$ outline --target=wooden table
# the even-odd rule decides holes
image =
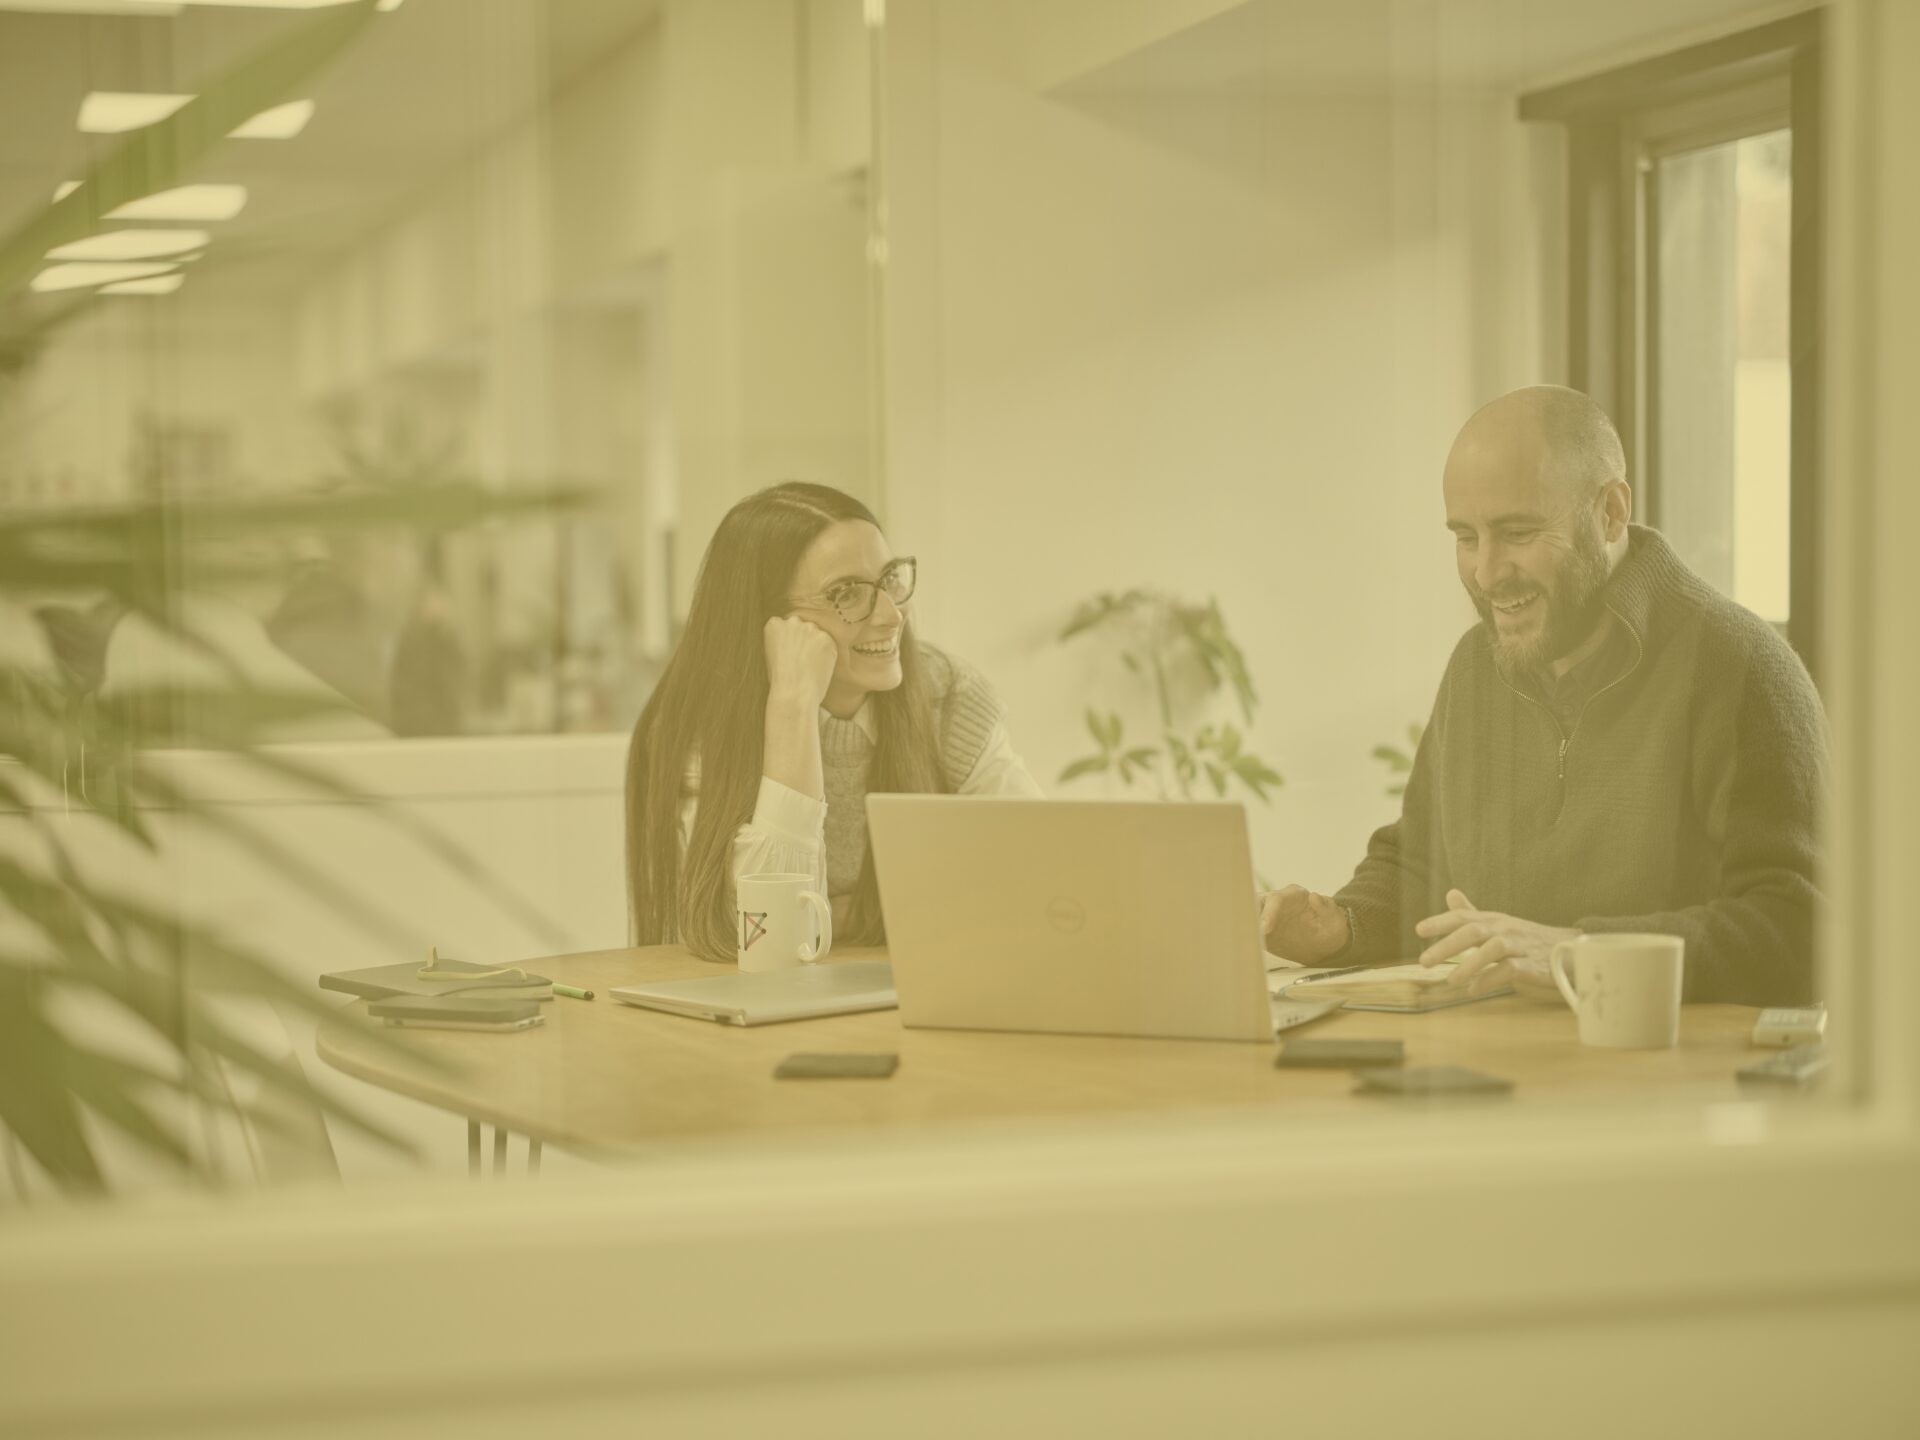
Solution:
[[[403,1054],[354,1026],[325,1024],[316,1041],[321,1059],[350,1075],[467,1117],[476,1168],[480,1122],[494,1125],[497,1167],[507,1130],[543,1142],[588,1155],[631,1156],[665,1140],[789,1133],[822,1126],[874,1131],[945,1124],[1221,1106],[1351,1106],[1410,1103],[1355,1095],[1346,1070],[1275,1069],[1273,1047],[1251,1043],[1133,1039],[903,1028],[892,1010],[745,1029],[626,1006],[607,997],[612,986],[719,972],[678,946],[599,951],[530,961],[540,974],[597,992],[591,1003],[560,997],[544,1005],[544,1025],[503,1035],[423,1028],[405,1031],[418,1054]],[[1734,1071],[1757,1056],[1747,1042],[1757,1010],[1729,1005],[1685,1007],[1677,1049],[1651,1051],[1600,1050],[1579,1045],[1575,1017],[1565,1007],[1506,997],[1417,1016],[1342,1010],[1290,1034],[1402,1039],[1408,1065],[1461,1064],[1515,1081],[1512,1103],[1653,1096],[1695,1103],[1737,1095]],[[795,1051],[897,1052],[900,1067],[891,1079],[776,1081],[770,1072]],[[846,949],[835,960],[885,956],[885,951]],[[365,1000],[343,1011],[364,1018]]]

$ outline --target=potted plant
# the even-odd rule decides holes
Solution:
[[[1231,636],[1216,598],[1196,604],[1154,589],[1137,588],[1118,593],[1103,592],[1082,603],[1058,635],[1062,643],[1099,630],[1116,638],[1121,664],[1152,692],[1159,720],[1159,735],[1149,740],[1129,740],[1119,713],[1088,707],[1085,720],[1097,750],[1068,764],[1058,777],[1061,784],[1094,774],[1112,775],[1127,787],[1150,777],[1161,798],[1190,799],[1203,779],[1217,797],[1237,785],[1267,804],[1270,790],[1284,784],[1283,777],[1247,746],[1245,733],[1235,724],[1202,720],[1209,701],[1223,688],[1232,689],[1243,723],[1250,728],[1259,701],[1243,653]]]

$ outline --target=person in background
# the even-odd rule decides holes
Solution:
[[[460,734],[466,729],[466,705],[471,691],[468,660],[446,584],[443,548],[438,537],[421,543],[421,579],[394,642],[389,688],[391,726],[398,736],[443,736]]]
[[[404,528],[379,527],[308,543],[287,589],[265,626],[275,644],[367,715],[401,736],[451,735],[463,732],[468,685],[466,656],[442,581],[439,542],[423,543]]]
[[[707,959],[731,961],[735,955],[734,883],[741,876],[772,872],[808,873],[831,899],[837,943],[876,944],[884,939],[875,873],[867,843],[864,799],[869,792],[940,792],[1038,797],[1040,789],[1010,745],[1002,704],[977,670],[917,639],[910,609],[918,577],[914,559],[895,555],[867,506],[829,486],[786,482],[735,504],[721,522],[701,565],[685,630],[632,734],[626,782],[626,851],[634,934],[640,944],[679,942]]]
[[[1820,700],[1801,662],[1771,626],[1694,576],[1657,532],[1633,524],[1623,449],[1612,422],[1585,394],[1541,385],[1508,393],[1479,410],[1461,431],[1447,459],[1442,488],[1461,581],[1481,618],[1456,645],[1416,755],[1399,819],[1377,831],[1350,882],[1331,898],[1291,885],[1261,897],[1268,949],[1298,963],[1460,960],[1460,974],[1482,989],[1509,982],[1524,994],[1554,995],[1548,962],[1553,944],[1584,932],[1641,931],[1684,937],[1686,999],[1764,1005],[1804,1005],[1812,994],[1818,827],[1826,791],[1825,722]]]
[[[418,566],[411,540],[404,534],[367,531],[303,541],[291,581],[265,626],[277,646],[382,725],[389,719],[389,682],[393,642],[417,586]]]

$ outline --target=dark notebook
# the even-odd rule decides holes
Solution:
[[[524,971],[524,967],[503,967],[520,971],[503,975],[487,975],[482,972],[504,968],[440,958],[435,965],[436,975],[421,976],[424,961],[416,961],[320,975],[320,987],[372,999],[400,996],[463,996],[529,1000],[552,999],[552,980]]]

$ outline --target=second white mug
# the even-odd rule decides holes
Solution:
[[[1679,936],[1645,933],[1600,933],[1581,936],[1555,944],[1549,960],[1554,980],[1577,1016],[1582,1044],[1616,1048],[1670,1048],[1677,1044],[1683,977],[1684,940]]]
[[[824,959],[831,949],[832,929],[831,910],[825,897],[813,889],[813,876],[797,873],[770,873],[743,877],[736,882],[736,957],[741,970],[751,972],[775,971]]]

